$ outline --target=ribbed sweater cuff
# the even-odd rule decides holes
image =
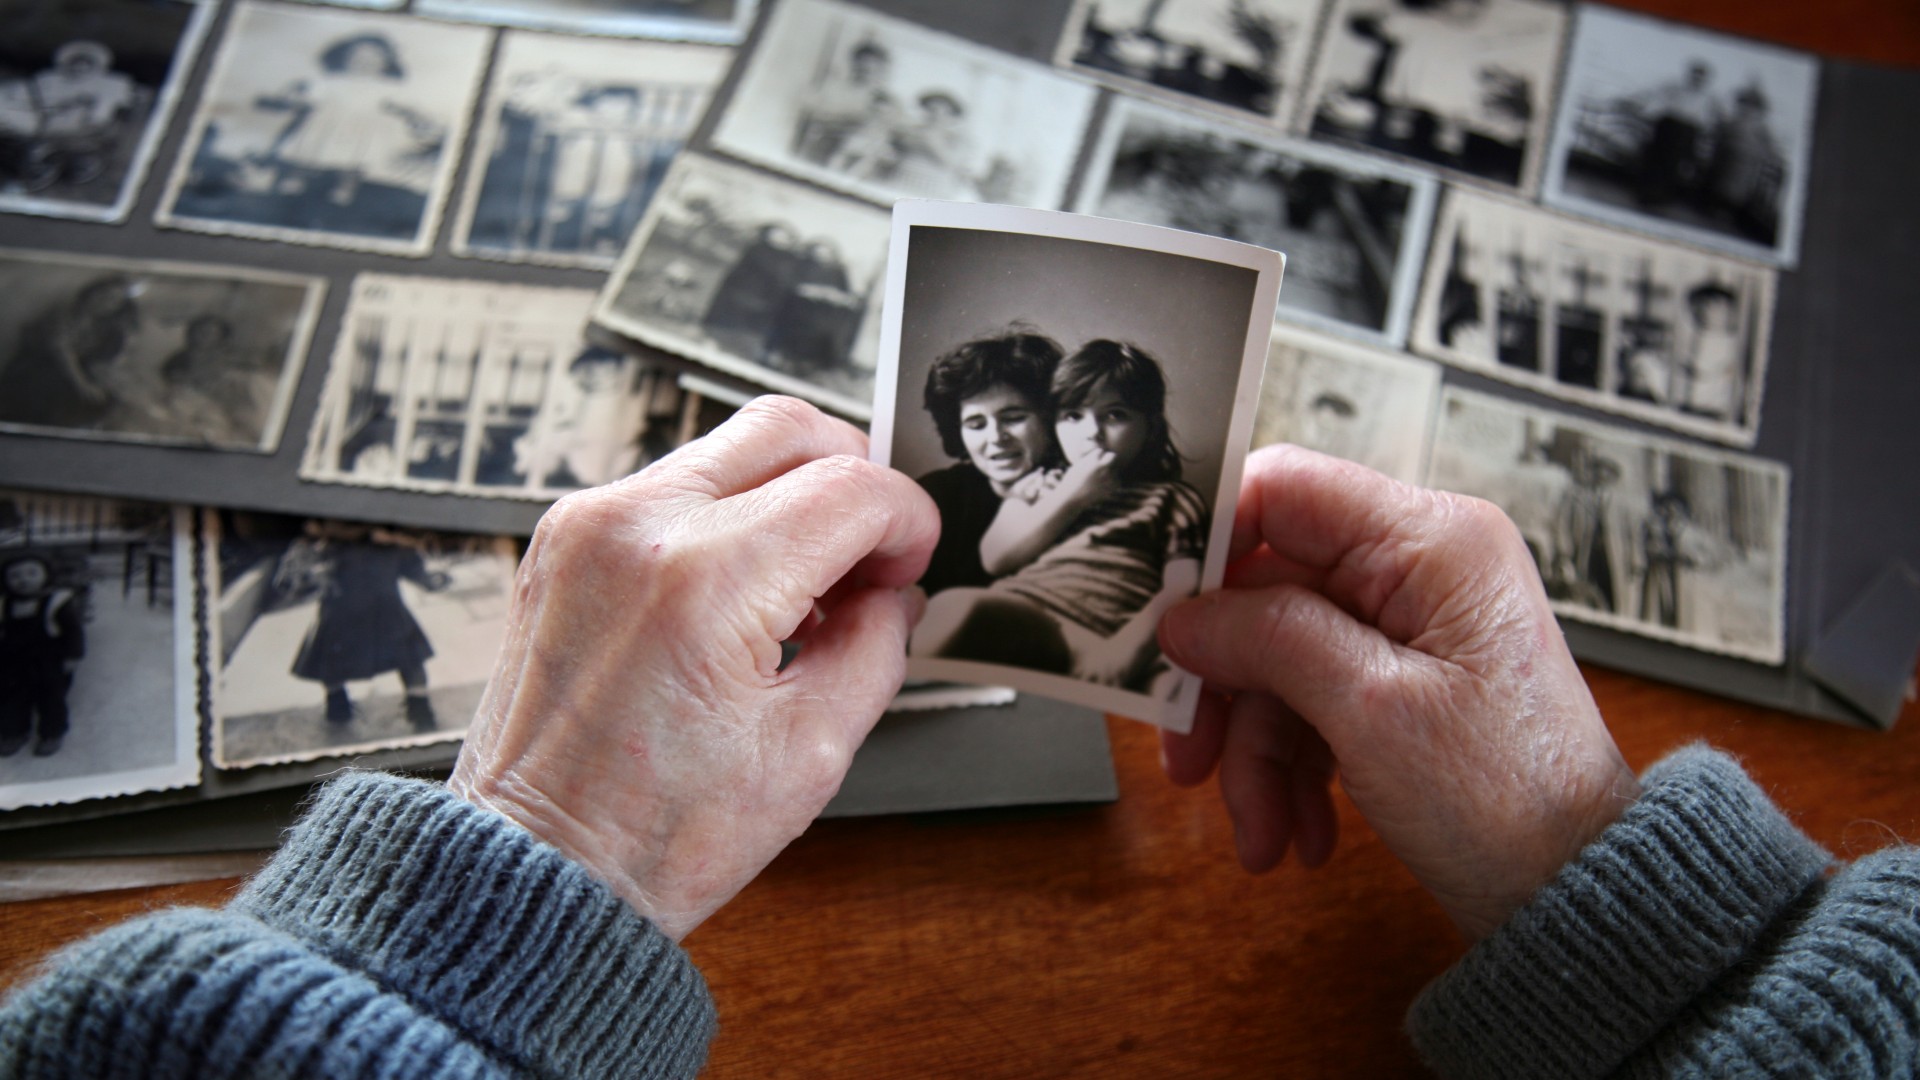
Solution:
[[[1822,873],[1830,856],[1793,827],[1730,758],[1699,746],[1681,750],[1645,772],[1642,797],[1504,925],[1426,989],[1408,1014],[1409,1033],[1427,1064],[1448,1077],[1588,1077],[1608,1074],[1737,961]]]
[[[371,977],[478,1042],[499,1059],[543,1076],[690,1076],[700,1068],[715,1027],[714,1008],[703,981],[686,954],[585,870],[499,814],[474,807],[439,786],[375,773],[351,773],[326,785],[271,863],[249,883],[234,905]]]

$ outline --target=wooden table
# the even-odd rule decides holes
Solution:
[[[1393,1076],[1420,1073],[1399,1026],[1407,1002],[1462,949],[1448,922],[1343,801],[1343,842],[1330,867],[1312,874],[1291,866],[1255,879],[1234,864],[1229,827],[1213,789],[1174,790],[1159,775],[1151,730],[1117,720],[1111,724],[1122,797],[1115,805],[822,822],[687,943],[718,998],[724,1022],[709,1072],[715,1077]],[[1703,740],[1734,752],[1813,837],[1847,858],[1920,833],[1920,709],[1910,708],[1892,734],[1847,730],[1591,668],[1586,674],[1629,762],[1639,768],[1688,741]],[[1635,0],[1630,6],[1851,58],[1920,67],[1920,6],[1906,0]],[[65,942],[158,905],[220,903],[236,883],[220,881],[0,906],[0,984],[11,984],[39,956]]]

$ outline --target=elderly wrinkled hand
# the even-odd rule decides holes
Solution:
[[[521,567],[505,644],[450,783],[456,794],[504,814],[587,866],[676,940],[731,898],[812,821],[838,788],[849,761],[903,679],[907,636],[921,603],[908,586],[922,574],[937,537],[939,521],[931,499],[908,477],[868,462],[864,434],[793,399],[762,397],[714,432],[621,482],[564,498],[543,518]],[[799,654],[782,667],[782,642],[801,642]]]

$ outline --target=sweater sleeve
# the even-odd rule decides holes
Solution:
[[[1920,853],[1903,846],[1877,852],[1829,877],[1830,856],[1791,825],[1729,757],[1697,747],[1680,751],[1646,772],[1642,798],[1504,925],[1426,989],[1408,1014],[1409,1033],[1428,1064],[1447,1077],[1642,1077],[1762,1075],[1906,1076],[1920,1056]]]
[[[273,860],[222,910],[177,909],[133,920],[64,950],[0,1009],[0,1077],[691,1076],[701,1067],[716,1023],[710,997],[687,955],[581,867],[500,815],[471,806],[435,784],[353,772],[327,785]]]

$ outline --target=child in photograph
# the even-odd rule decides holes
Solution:
[[[71,589],[57,587],[53,562],[36,553],[9,557],[0,568],[0,596],[4,596],[4,610],[0,610],[0,757],[10,757],[32,741],[34,757],[46,757],[58,752],[69,727],[68,696],[76,669],[85,654],[84,618],[79,600]]]
[[[137,298],[142,286],[122,275],[107,275],[87,283],[70,299],[27,323],[20,332],[15,353],[0,365],[0,382],[7,390],[0,398],[0,420],[54,427],[90,428],[99,424],[121,399],[114,388],[120,377],[115,373],[141,323]]]
[[[1690,289],[1687,295],[1688,321],[1683,328],[1683,345],[1676,377],[1676,401],[1684,412],[1715,419],[1739,419],[1744,410],[1745,378],[1745,349],[1741,331],[1739,296],[1719,281],[1709,281]]]
[[[997,580],[984,590],[951,590],[934,599],[913,641],[913,654],[1004,663],[1148,693],[1167,668],[1160,657],[1154,630],[1162,612],[1197,589],[1208,530],[1208,508],[1199,492],[1181,480],[1182,462],[1165,417],[1166,382],[1157,360],[1135,346],[1096,339],[1062,362],[1053,376],[1051,392],[1056,435],[1066,466],[1036,470],[1013,485],[980,543],[982,565]]]

